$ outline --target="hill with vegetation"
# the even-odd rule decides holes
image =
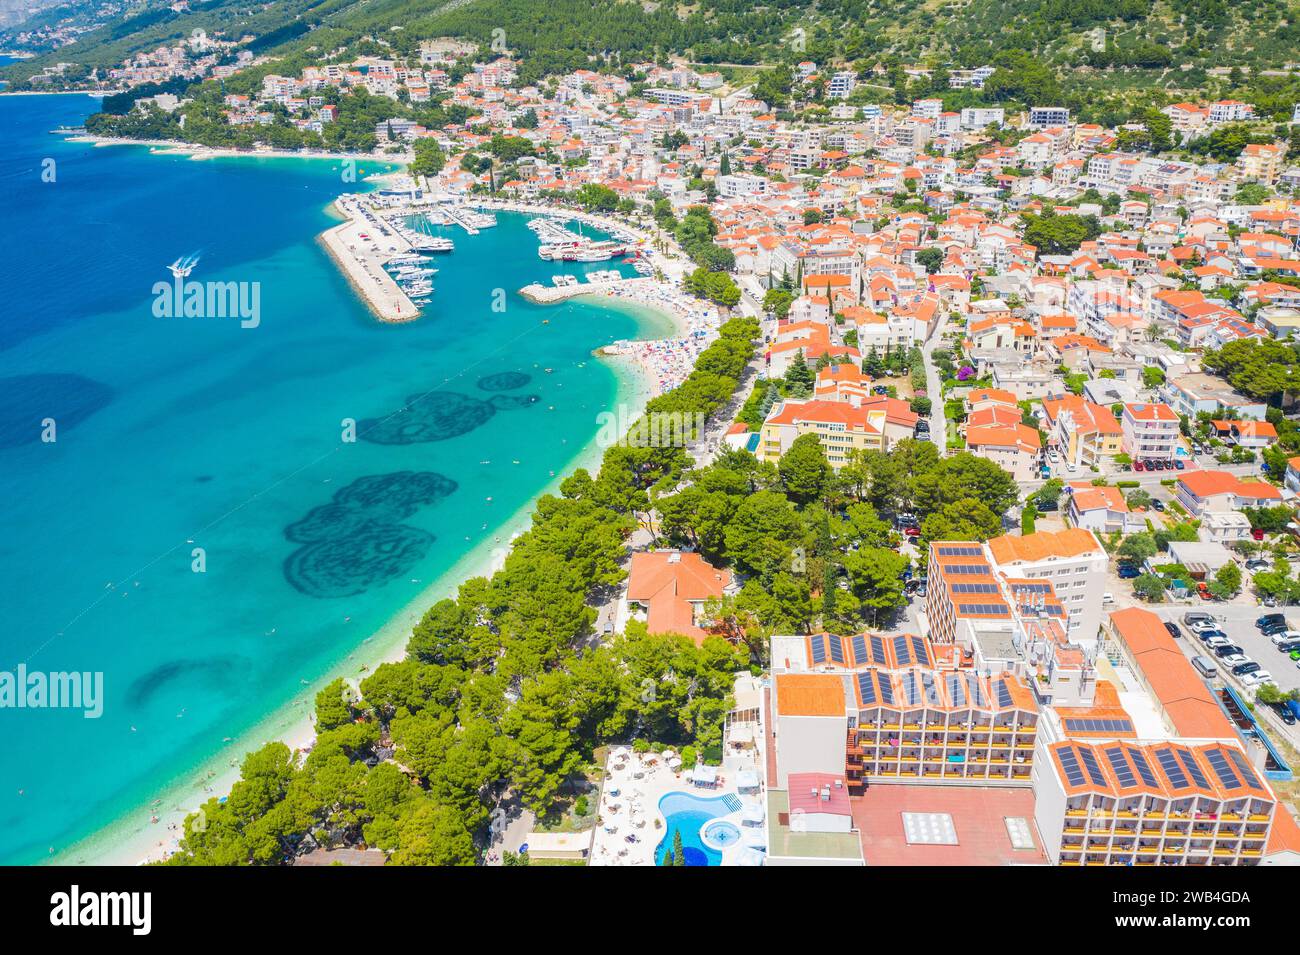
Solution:
[[[922,65],[941,70],[979,66],[1010,53],[1029,53],[1056,73],[1135,71],[1164,84],[1190,73],[1193,83],[1213,69],[1284,69],[1300,46],[1300,4],[1292,0],[1254,0],[1233,5],[1221,0],[790,0],[756,4],[746,0],[636,2],[625,0],[596,5],[583,0],[280,0],[255,7],[235,0],[208,0],[179,11],[157,3],[92,32],[47,57],[10,68],[9,79],[21,80],[55,61],[75,62],[79,75],[117,65],[125,57],[202,29],[229,37],[256,36],[255,48],[275,55],[321,55],[371,36],[397,53],[411,53],[422,39],[440,36],[460,37],[488,46],[497,30],[504,30],[506,43],[535,75],[592,64],[679,55],[698,63],[744,67],[806,59],[864,70],[880,64]]]

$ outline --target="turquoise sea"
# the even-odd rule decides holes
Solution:
[[[597,415],[624,399],[630,388],[590,352],[614,339],[662,334],[661,319],[587,304],[529,306],[514,290],[561,270],[536,257],[536,239],[515,214],[475,237],[452,231],[457,251],[438,259],[433,304],[415,324],[387,326],[373,321],[315,239],[333,220],[326,206],[346,186],[337,161],[245,158],[196,161],[133,147],[96,148],[48,134],[55,126],[79,124],[96,102],[81,96],[0,96],[0,225],[7,240],[0,266],[0,575],[3,582],[0,670],[103,672],[104,715],[88,720],[78,710],[0,709],[0,863],[38,862],[113,822],[147,826],[151,802],[273,711],[309,697],[310,684],[354,654],[364,660],[364,642],[472,548],[489,547],[505,523],[574,462],[598,431]],[[260,283],[260,325],[245,329],[233,318],[154,318],[153,285],[171,279],[166,265],[190,253],[199,258],[190,280]],[[344,419],[355,419],[361,440],[342,441]],[[506,310],[492,311],[495,288],[506,288]],[[41,440],[44,420],[54,419],[54,442]],[[567,273],[602,267],[564,264]]]

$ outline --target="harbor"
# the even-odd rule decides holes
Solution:
[[[472,235],[497,223],[494,216],[474,211],[396,201],[392,193],[360,195],[350,193],[339,197],[333,205],[348,221],[325,232],[320,239],[376,317],[385,322],[413,322],[431,300],[434,290],[432,279],[438,270],[429,263],[434,254],[453,252],[454,240],[434,233],[436,226],[458,225]]]

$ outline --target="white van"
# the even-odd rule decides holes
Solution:
[[[1217,676],[1217,668],[1214,662],[1205,656],[1198,655],[1191,658],[1191,662],[1195,669],[1206,679],[1211,679]]]

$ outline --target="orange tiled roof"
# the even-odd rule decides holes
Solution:
[[[988,545],[996,561],[1000,564],[1023,562],[1035,562],[1054,557],[1061,558],[1070,558],[1103,551],[1101,545],[1090,531],[1080,528],[1068,528],[1060,532],[1040,531],[1028,535],[1018,536],[1006,535],[990,540]]]
[[[782,716],[820,716],[827,717],[844,716],[846,712],[844,684],[840,676],[833,674],[779,674],[775,676],[777,712]]]

